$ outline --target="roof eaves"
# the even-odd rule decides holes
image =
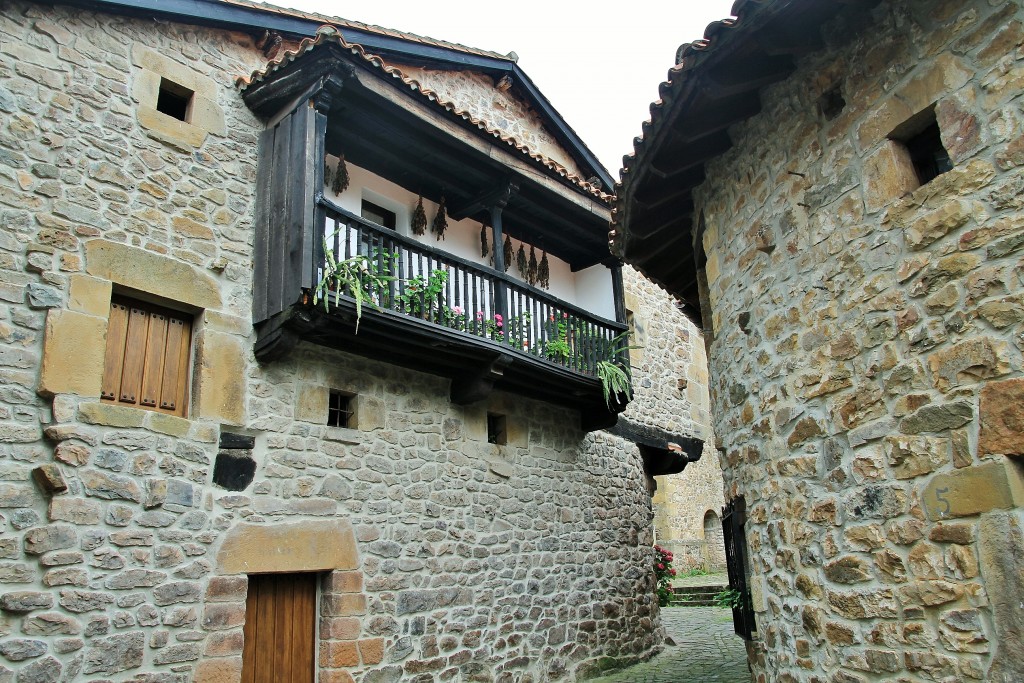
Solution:
[[[368,52],[361,44],[347,42],[336,26],[326,25],[319,28],[315,38],[304,38],[295,50],[286,50],[260,70],[255,71],[248,77],[237,77],[236,84],[241,91],[261,81],[306,53],[327,42],[336,43],[371,66],[391,76],[436,105],[463,119],[487,134],[510,146],[588,194],[606,203],[612,200],[612,196],[548,157],[533,151],[526,145],[490,126],[486,122],[476,118],[439,94],[406,75],[400,68],[387,64],[382,57]]]

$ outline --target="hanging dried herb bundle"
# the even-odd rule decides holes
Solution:
[[[325,157],[324,168],[323,170],[324,174],[324,187],[330,187],[332,182],[333,172]]]
[[[538,266],[537,278],[540,286],[545,289],[548,289],[550,285],[550,272],[548,259],[546,252],[542,252],[542,257]]]
[[[511,266],[513,259],[513,247],[510,238],[506,234],[503,245],[504,267],[506,273]]]
[[[331,187],[336,196],[339,195],[347,189],[350,183],[350,179],[346,164],[344,155],[340,155]]]
[[[411,226],[412,230],[415,235],[421,235],[425,234],[427,225],[427,218],[423,204],[422,196],[420,196],[416,207],[414,210],[411,221]]]
[[[537,283],[538,269],[538,264],[534,247],[531,245],[527,277],[528,284],[534,285]]]
[[[480,237],[481,243],[481,256],[486,258],[490,253],[487,235],[487,228],[482,222],[481,225]]]
[[[524,246],[521,244],[518,250],[516,258],[516,263],[520,276],[526,280],[528,268],[526,255],[525,253]]]
[[[448,226],[446,211],[445,199],[442,194],[437,212],[432,223],[432,233],[435,235],[437,240],[443,240]]]

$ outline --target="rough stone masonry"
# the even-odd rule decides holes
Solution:
[[[499,394],[488,405],[452,406],[445,380],[309,345],[285,360],[261,367],[253,358],[250,316],[253,202],[257,135],[263,126],[242,104],[232,80],[266,64],[250,35],[11,1],[0,12],[0,471],[0,680],[33,683],[77,680],[154,682],[240,680],[248,575],[269,572],[319,572],[318,666],[320,683],[452,680],[514,682],[569,680],[607,661],[632,661],[658,650],[663,633],[652,593],[651,507],[638,450],[615,436],[581,433],[576,415],[552,405]],[[187,418],[111,405],[98,400],[111,296],[135,293],[194,312],[191,404]],[[196,111],[188,124],[156,116],[154,97],[162,77],[194,90]],[[327,400],[331,388],[356,395],[355,428],[327,427]],[[487,443],[486,414],[490,408],[507,415],[508,445]]]
[[[1021,641],[1024,565],[1021,561],[1022,513],[1024,286],[1024,145],[1021,94],[1024,81],[1024,17],[1018,2],[954,0],[941,2],[883,2],[859,25],[836,20],[823,28],[824,48],[800,59],[792,76],[762,94],[762,113],[730,130],[734,148],[712,163],[695,204],[706,220],[707,296],[714,334],[709,353],[716,432],[720,436],[728,497],[745,496],[753,594],[760,638],[751,647],[758,681],[1024,681]],[[907,132],[932,113],[953,168],[921,186],[907,154]],[[826,116],[819,103],[838,87],[843,104]]]

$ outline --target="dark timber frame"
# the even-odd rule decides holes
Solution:
[[[308,341],[451,378],[451,401],[462,404],[480,401],[496,388],[579,409],[582,428],[589,430],[612,426],[629,397],[618,397],[609,408],[593,366],[611,347],[610,340],[627,329],[624,320],[603,320],[506,275],[498,257],[497,269],[468,263],[347,213],[323,195],[324,154],[344,152],[346,159],[436,201],[444,193],[453,218],[473,217],[491,225],[498,256],[503,233],[539,245],[577,269],[603,264],[611,270],[617,319],[623,311],[620,264],[608,254],[605,239],[607,206],[524,157],[502,147],[475,128],[401,89],[358,60],[340,42],[324,42],[243,90],[247,106],[270,123],[259,140],[258,197],[255,224],[253,324],[257,327],[256,358],[266,362],[284,356],[300,341]],[[413,250],[427,261],[486,279],[486,302],[479,305],[491,315],[516,316],[516,300],[529,300],[544,320],[555,310],[600,343],[577,340],[581,362],[559,362],[466,330],[446,328],[437,316],[413,316],[407,311],[364,306],[357,334],[355,304],[348,296],[331,296],[329,309],[313,307],[310,298],[324,260],[325,237],[332,224],[354,229],[361,243]]]

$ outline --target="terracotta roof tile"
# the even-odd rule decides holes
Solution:
[[[295,49],[285,51],[268,63],[264,69],[255,71],[248,77],[237,77],[236,83],[242,91],[252,84],[260,81],[305,53],[326,42],[334,42],[371,65],[390,75],[438,106],[467,121],[481,130],[520,152],[597,198],[606,201],[612,199],[612,195],[604,192],[596,186],[570,171],[562,165],[544,155],[534,152],[511,136],[505,134],[440,96],[437,92],[425,87],[414,79],[410,78],[400,69],[385,62],[382,57],[369,53],[360,44],[347,43],[338,27],[331,25],[326,25],[317,30],[316,38],[304,38]]]

